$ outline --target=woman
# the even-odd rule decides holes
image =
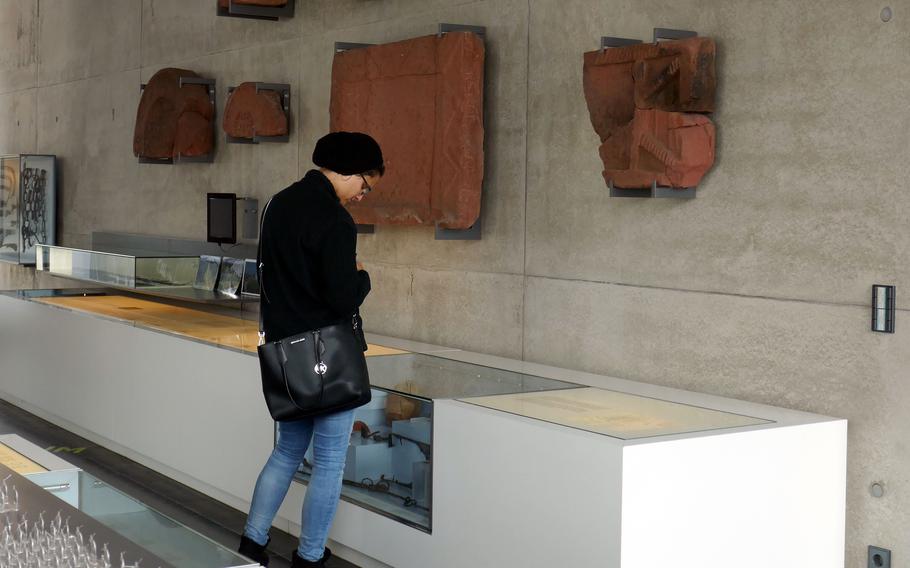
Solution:
[[[350,202],[360,202],[376,185],[385,171],[380,146],[370,136],[361,133],[335,132],[320,138],[313,154],[313,162],[319,169],[310,170],[304,178],[275,195],[267,207],[260,237],[262,269],[260,286],[263,323],[267,341],[272,341],[349,320],[371,290],[369,275],[356,260],[356,229],[353,219],[343,206]],[[347,449],[353,422],[354,409],[296,421],[277,423],[278,436],[276,446],[258,478],[239,550],[243,554],[267,566],[268,531],[312,438],[314,454],[313,470],[303,506],[299,546],[293,553],[292,567],[324,567],[331,554],[325,545],[339,499]]]

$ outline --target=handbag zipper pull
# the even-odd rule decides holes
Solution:
[[[324,351],[324,346],[320,336],[320,330],[314,330],[314,349],[315,359],[317,362],[314,368],[314,372],[319,375],[325,375],[327,371],[327,366],[322,357],[320,350],[321,347]]]

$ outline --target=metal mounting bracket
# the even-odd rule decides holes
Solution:
[[[474,33],[482,38],[485,38],[486,32],[486,26],[465,25],[461,24],[439,23],[437,35],[440,37],[446,33],[451,32],[469,32]]]
[[[217,6],[217,15],[222,16],[274,21],[278,21],[281,17],[289,18],[294,16],[295,8],[295,0],[289,0],[285,6],[281,7],[255,6],[239,4],[233,0],[229,0],[228,8]]]
[[[334,47],[335,53],[338,53],[351,50],[364,48],[372,46],[376,44],[366,43],[338,42],[335,42]]]
[[[479,217],[472,226],[466,229],[448,229],[439,227],[437,223],[435,229],[435,240],[481,240],[482,236],[482,227],[481,218]]]
[[[653,33],[653,39],[654,43],[658,43],[661,40],[680,40],[698,36],[697,31],[662,28],[654,28]]]
[[[665,198],[692,199],[696,197],[696,192],[697,186],[685,188],[675,188],[657,185],[656,181],[652,182],[651,188],[623,188],[615,187],[612,180],[607,181],[610,192],[610,197],[656,198]]]
[[[627,38],[605,36],[601,38],[600,51],[602,52],[609,48],[624,47],[643,43],[642,40]]]

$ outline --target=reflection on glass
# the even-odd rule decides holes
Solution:
[[[36,268],[56,275],[109,285],[132,288],[158,286],[189,286],[194,280],[199,262],[199,256],[176,256],[158,253],[153,256],[138,256],[100,251],[92,251],[58,246],[36,245]]]
[[[244,265],[244,272],[242,286],[242,294],[249,295],[259,296],[260,291],[257,267],[255,259],[246,259]]]
[[[393,356],[367,358],[371,382],[374,386],[427,399],[452,398],[573,388],[578,385],[550,379],[425,355],[409,354]]]
[[[31,263],[35,258],[37,244],[52,244],[56,242],[55,225],[56,200],[55,156],[28,155],[21,157],[20,240],[20,262]]]
[[[142,258],[136,257],[136,286],[190,286],[194,283],[199,263],[199,257],[158,257]]]
[[[231,296],[236,296],[240,288],[244,273],[244,260],[226,257],[222,261],[221,269],[217,286],[217,291]]]
[[[76,494],[66,499],[86,514],[171,564],[183,568],[217,568],[245,566],[250,563],[239,555],[113,488],[89,474],[79,471],[76,486],[68,490]],[[47,472],[27,475],[29,479],[42,487],[60,487],[57,477],[61,472]]]
[[[19,214],[20,210],[19,173],[19,156],[0,157],[0,259],[18,263],[20,258],[19,251]]]
[[[557,424],[626,440],[765,424],[772,421],[737,414],[609,390],[587,387],[561,391],[537,392],[467,398],[460,399],[464,402]]]
[[[432,403],[413,397],[373,389],[371,403],[355,410],[355,421],[348,449],[343,479],[342,498],[429,532],[431,528],[432,478]],[[307,483],[312,470],[313,450],[310,446],[298,474],[298,479]]]
[[[199,257],[198,268],[193,287],[202,290],[214,291],[217,281],[222,258],[218,256],[203,255]]]

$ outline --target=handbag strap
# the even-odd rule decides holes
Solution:
[[[258,333],[259,345],[265,344],[265,336],[263,318],[262,301],[264,297],[267,304],[268,298],[266,293],[262,276],[262,270],[263,266],[261,258],[262,246],[262,232],[267,211],[273,199],[269,199],[264,208],[260,219],[259,232],[259,238],[257,244],[257,256],[256,260],[257,272],[257,277],[259,281],[260,290],[259,324]]]

